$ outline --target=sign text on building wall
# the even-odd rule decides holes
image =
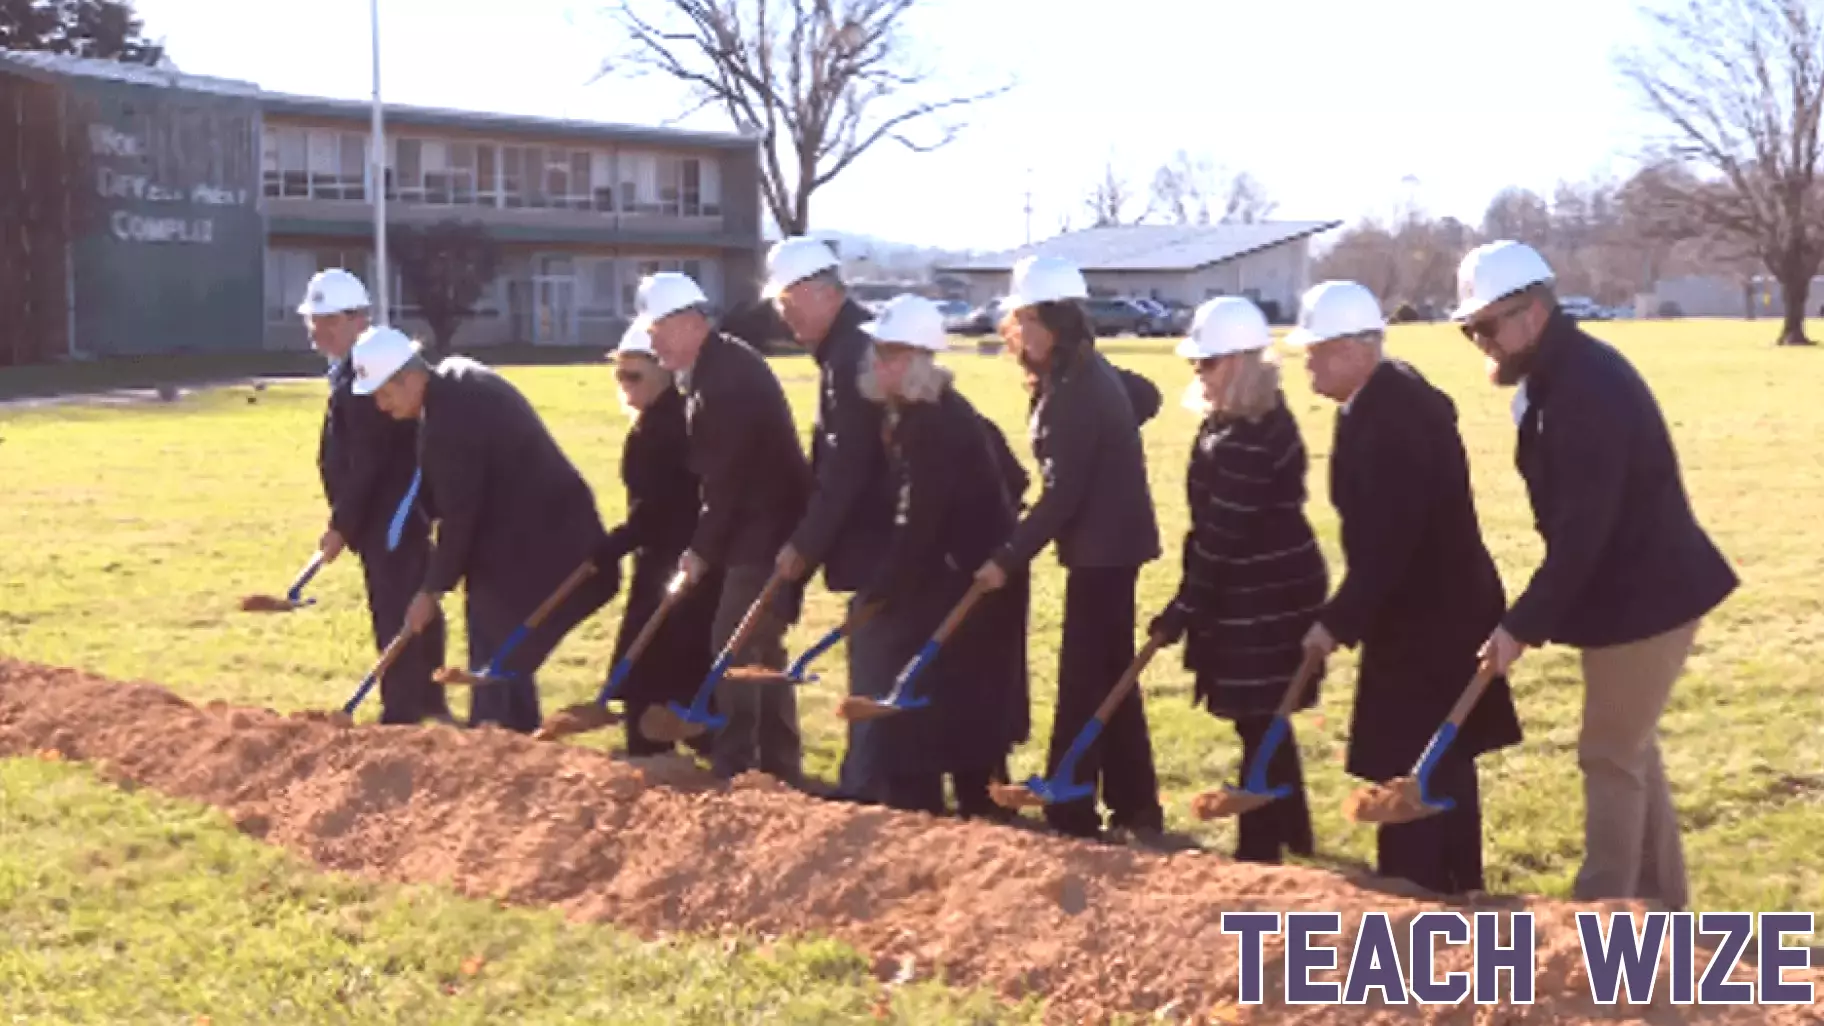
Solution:
[[[194,206],[213,207],[246,206],[251,200],[249,189],[233,189],[206,182],[186,188],[169,186],[133,169],[103,166],[97,167],[97,192],[106,199],[158,203],[187,203]],[[203,218],[147,216],[127,210],[113,210],[108,217],[111,236],[123,242],[154,243],[211,244],[215,237],[213,219]],[[148,151],[142,139],[105,124],[89,125],[90,148],[93,156],[129,161],[136,165],[143,164]]]

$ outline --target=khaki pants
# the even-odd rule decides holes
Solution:
[[[1585,697],[1578,752],[1585,793],[1585,857],[1572,891],[1575,900],[1630,899],[1655,900],[1675,910],[1689,907],[1688,883],[1676,816],[1657,741],[1657,724],[1692,647],[1700,622],[1696,620],[1660,635],[1612,647],[1585,650],[1582,654]]]

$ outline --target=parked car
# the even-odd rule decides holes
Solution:
[[[1148,323],[1149,318],[1145,311],[1130,300],[1115,298],[1090,298],[1085,305],[1094,331],[1098,337],[1110,337],[1120,335],[1139,335]]]
[[[952,318],[947,316],[945,322],[946,331],[952,334],[970,337],[993,335],[997,330],[1002,299],[997,298],[973,310],[968,310],[959,316]]]

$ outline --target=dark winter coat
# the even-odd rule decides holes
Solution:
[[[1016,519],[1013,494],[1024,488],[1024,474],[1015,463],[1011,473],[997,454],[996,430],[952,387],[935,402],[904,404],[889,416],[888,453],[899,497],[896,524],[887,556],[863,594],[864,603],[882,603],[875,623],[877,643],[892,649],[892,659],[902,666],[912,659],[971,586],[973,574],[1013,529]],[[1016,570],[1005,587],[982,598],[913,685],[914,693],[932,699],[930,705],[879,722],[882,767],[890,773],[957,772],[996,767],[1014,746],[1026,740],[1030,730],[1025,641],[1030,578]]]
[[[526,619],[577,567],[594,558],[605,535],[591,490],[524,396],[502,376],[470,359],[451,356],[434,369],[426,385],[420,435],[423,494],[439,525],[424,590],[440,595],[465,582],[471,615],[508,631]],[[603,566],[588,590],[611,596],[618,586],[618,573]]]
[[[354,375],[352,360],[339,361],[330,374],[330,393],[320,434],[318,466],[324,494],[331,508],[331,527],[339,533],[350,549],[364,555],[384,552],[387,533],[398,507],[408,493],[417,467],[418,423],[398,420],[380,410],[371,396],[356,396],[352,390]],[[429,520],[420,504],[415,503],[404,530],[419,540],[429,533]]]
[[[602,563],[614,563],[631,553],[635,562],[610,665],[617,665],[660,605],[698,518],[699,484],[688,464],[689,453],[684,398],[669,387],[637,418],[625,437],[620,470],[627,497],[627,520],[609,532],[601,551]],[[688,592],[657,629],[642,655],[631,664],[619,695],[630,706],[655,704],[674,699],[686,704],[711,665],[711,625],[720,592],[721,572],[713,571]]]
[[[1480,534],[1468,465],[1451,400],[1406,363],[1389,359],[1378,367],[1337,420],[1330,469],[1331,498],[1339,516],[1346,566],[1343,580],[1319,617],[1338,643],[1362,648],[1345,771],[1378,782],[1408,773],[1477,670],[1480,647],[1499,622],[1504,608],[1503,583]],[[1521,732],[1507,680],[1497,677],[1474,708],[1452,747],[1456,755],[1474,755],[1520,743]]]
[[[1516,457],[1546,549],[1545,559],[1504,620],[1512,636],[1532,646],[1552,642],[1583,648],[1602,647],[1645,639],[1682,625],[1718,607],[1739,586],[1739,579],[1693,515],[1683,484],[1677,455],[1656,399],[1634,367],[1614,348],[1584,333],[1560,310],[1549,321],[1524,388]]]
[[[746,344],[728,335],[710,334],[682,385],[685,393],[691,469],[701,483],[700,512],[689,547],[711,567],[771,565],[802,517],[813,483],[784,390],[766,361]]]
[[[792,544],[810,566],[823,565],[826,585],[833,592],[854,592],[870,579],[884,555],[893,527],[895,498],[882,442],[882,408],[861,396],[857,383],[872,346],[872,339],[859,328],[871,315],[852,299],[845,304],[814,357],[821,371],[818,410],[812,438],[811,464],[816,482],[804,518],[792,536]]]
[[[1211,415],[1204,420],[1191,449],[1186,481],[1191,526],[1184,539],[1182,583],[1175,599],[1188,622],[1184,665],[1195,673],[1195,698],[1216,715],[1235,718],[1273,714],[1303,659],[1302,643],[1328,593],[1328,568],[1305,513],[1307,455],[1296,420],[1281,399],[1269,413],[1254,421]],[[1296,706],[1302,710],[1316,705],[1321,683],[1312,681]]]
[[[1046,544],[1056,542],[1060,562],[1068,569],[1095,567],[1139,567],[1161,555],[1160,539],[1147,474],[1138,420],[1121,374],[1098,352],[1088,346],[1074,351],[1063,365],[1039,385],[1030,425],[1031,440],[1043,483],[1043,492],[995,558],[1006,569],[1026,566]]]

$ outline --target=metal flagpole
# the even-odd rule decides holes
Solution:
[[[389,279],[387,259],[386,216],[386,141],[381,97],[379,13],[379,0],[370,0],[373,72],[372,125],[370,147],[370,194],[373,206],[375,243],[373,283],[377,301],[374,322],[379,325],[389,324]]]

